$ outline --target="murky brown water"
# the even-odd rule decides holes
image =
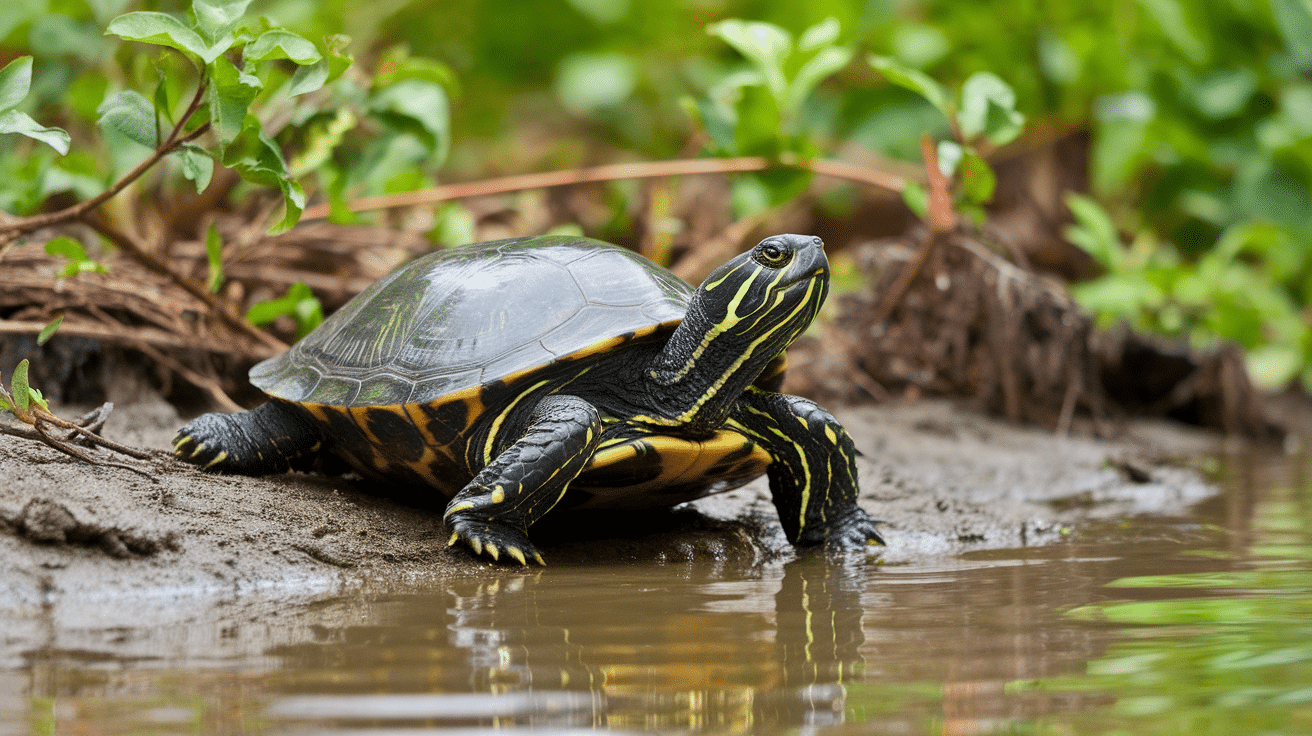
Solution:
[[[1081,733],[1305,733],[1312,729],[1312,603],[1312,491],[1296,469],[1237,463],[1227,491],[1183,519],[1138,519],[1082,530],[1068,542],[1044,548],[997,551],[903,567],[835,561],[816,554],[765,571],[668,564],[555,567],[531,574],[498,572],[479,579],[375,582],[346,595],[242,596],[198,611],[189,620],[102,629],[73,623],[71,612],[51,611],[8,636],[45,642],[0,662],[0,733],[450,733],[485,728],[571,732],[583,729],[720,733],[871,732],[901,734]]]

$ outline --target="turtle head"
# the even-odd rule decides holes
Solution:
[[[828,292],[829,268],[821,239],[813,236],[785,234],[766,238],[749,251],[736,257],[712,272],[700,286],[692,300],[693,307],[711,326],[707,349],[715,340],[722,340],[729,351],[747,358],[758,357],[767,362],[786,348],[813,320]]]
[[[698,415],[712,423],[720,421],[734,400],[752,383],[770,361],[784,351],[813,320],[828,292],[829,266],[819,237],[786,234],[772,236],[713,271],[693,294],[685,318],[651,366],[650,375],[654,383],[672,390],[671,400],[684,407],[678,416],[680,423],[695,421]]]

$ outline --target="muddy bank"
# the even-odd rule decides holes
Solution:
[[[197,596],[236,596],[263,591],[274,599],[298,598],[366,580],[513,574],[448,547],[439,514],[369,495],[348,481],[300,475],[258,479],[207,475],[181,464],[153,477],[114,467],[90,467],[35,443],[0,436],[0,555],[6,571],[0,579],[0,607],[16,611],[56,602],[129,600],[184,607]],[[881,564],[906,564],[976,550],[1059,543],[1093,519],[1175,512],[1214,493],[1197,474],[1174,461],[1216,449],[1218,437],[1165,423],[1135,423],[1117,440],[1056,436],[992,420],[940,401],[836,411],[861,449],[862,505],[881,520],[888,545],[876,555]],[[549,565],[579,565],[599,561],[656,561],[748,567],[789,559],[793,553],[780,531],[763,481],[655,519],[548,525],[534,531]],[[165,448],[183,420],[163,401],[145,401],[117,409],[104,431],[107,436],[138,446]],[[138,623],[144,611],[97,605],[84,610],[101,624],[114,612]]]

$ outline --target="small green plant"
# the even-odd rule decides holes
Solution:
[[[98,432],[112,409],[112,404],[107,403],[76,421],[66,420],[53,413],[42,393],[28,382],[29,361],[24,359],[15,367],[8,390],[0,383],[0,414],[11,414],[20,422],[30,426],[15,428],[0,422],[0,434],[38,441],[75,458],[93,464],[118,467],[150,477],[156,477],[159,470],[105,461],[88,454],[71,440],[75,434],[91,445],[142,460],[154,460],[155,453],[122,444],[101,436]],[[49,431],[50,426],[72,433],[62,437]],[[41,334],[52,333],[59,324],[57,320],[46,327]]]
[[[31,56],[22,56],[8,63],[0,72],[0,133],[19,134],[46,143],[61,154],[65,154],[69,151],[70,138],[67,132],[61,129],[42,126],[29,116],[15,108],[28,96],[31,86],[33,61]]]
[[[68,237],[57,237],[47,242],[44,248],[47,254],[66,259],[66,264],[55,273],[61,278],[71,277],[83,273],[106,273],[107,269],[104,264],[89,258],[83,245],[75,239]]]
[[[38,346],[43,345],[50,340],[59,328],[64,320],[63,314],[57,316],[53,319],[42,329],[38,335],[37,342]]]
[[[936,158],[940,172],[954,182],[953,203],[957,210],[967,214],[978,224],[983,222],[985,215],[983,207],[992,199],[996,186],[996,176],[981,154],[980,148],[985,144],[996,147],[1014,140],[1023,130],[1025,117],[1017,108],[1017,97],[1012,87],[996,75],[989,72],[977,72],[966,79],[957,95],[923,72],[889,57],[871,55],[868,62],[894,84],[918,94],[943,115],[952,133],[952,139],[937,141]],[[903,197],[910,208],[923,218],[928,216],[930,194],[923,187],[911,181],[903,191]]]
[[[761,156],[790,165],[816,156],[822,151],[804,129],[805,105],[819,83],[847,66],[855,53],[852,47],[838,44],[842,28],[837,20],[831,17],[805,30],[798,39],[781,27],[766,22],[731,19],[710,25],[707,32],[731,46],[747,61],[747,66],[727,72],[697,104],[697,112],[711,140],[714,154],[731,156]],[[800,169],[783,168],[760,174],[745,175],[736,179],[733,200],[737,215],[750,214],[781,203],[800,194],[810,183],[810,174]]]
[[[217,293],[222,286],[225,278],[222,255],[223,247],[222,239],[216,227],[212,223],[206,234],[206,248],[208,271],[207,286],[210,293]]]
[[[1123,321],[1140,330],[1185,338],[1202,347],[1223,338],[1244,346],[1249,374],[1259,385],[1269,389],[1279,389],[1296,380],[1312,390],[1312,332],[1300,306],[1279,276],[1303,272],[1305,258],[1278,226],[1255,224],[1231,227],[1215,247],[1191,262],[1183,258],[1171,244],[1162,242],[1149,230],[1140,231],[1127,247],[1107,211],[1093,199],[1071,194],[1066,200],[1077,222],[1066,229],[1066,238],[1089,253],[1105,271],[1101,277],[1071,287],[1075,298],[1094,313],[1103,327]]]
[[[300,339],[322,323],[324,317],[321,303],[304,283],[298,282],[290,287],[284,296],[276,299],[258,302],[248,310],[246,317],[252,324],[263,326],[271,323],[280,317],[287,316],[292,318],[296,325],[296,339]]]
[[[49,413],[49,406],[39,390],[29,385],[28,377],[29,361],[25,358],[14,368],[9,391],[0,383],[0,411],[10,412],[18,419],[27,424],[34,424],[38,416]]]

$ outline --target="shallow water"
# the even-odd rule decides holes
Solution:
[[[763,570],[692,564],[560,566],[529,574],[501,571],[459,580],[374,581],[347,594],[230,601],[161,619],[142,609],[143,625],[99,629],[52,609],[28,631],[7,634],[14,656],[0,663],[0,733],[453,733],[484,728],[568,732],[581,730],[937,734],[1291,734],[1312,732],[1312,483],[1303,474],[1312,464],[1239,458],[1229,463],[1225,491],[1184,518],[1138,518],[1082,529],[1054,547],[994,551],[900,567],[810,556]],[[29,649],[11,646],[19,635],[33,640]]]

